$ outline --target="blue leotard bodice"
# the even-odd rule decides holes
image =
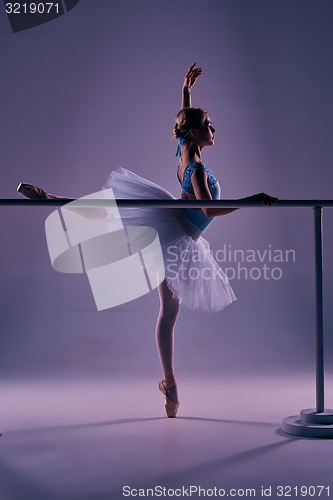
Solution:
[[[213,199],[220,199],[220,195],[221,191],[220,186],[217,180],[214,176],[212,172],[204,164],[197,162],[192,162],[184,169],[183,181],[179,180],[178,172],[177,170],[177,175],[178,179],[181,184],[182,188],[185,193],[190,195],[195,196],[191,180],[192,175],[194,171],[198,168],[203,168],[207,172],[208,176],[208,183],[210,192]],[[202,210],[197,210],[189,208],[182,209],[184,216],[189,219],[191,223],[195,225],[198,230],[202,232],[206,229],[213,220],[213,219],[206,216]],[[179,165],[178,168],[179,171]]]

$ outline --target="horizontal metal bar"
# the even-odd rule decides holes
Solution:
[[[223,200],[185,200],[181,199],[169,200],[133,199],[116,199],[117,207],[140,207],[169,208],[189,208],[212,207],[234,208],[247,207],[265,207],[262,202],[254,200],[239,200],[235,199]],[[67,198],[59,200],[43,200],[21,199],[0,199],[0,206],[62,206],[75,200]],[[298,200],[292,199],[278,200],[274,206],[277,207],[333,207],[333,200],[307,199]],[[114,206],[114,200],[104,199],[106,200],[94,199],[85,200],[80,198],[76,200],[76,206]]]

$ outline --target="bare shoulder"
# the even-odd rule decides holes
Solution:
[[[193,173],[192,175],[192,179],[191,179],[194,192],[197,199],[212,199],[208,184],[208,175],[205,169],[203,168],[196,168]]]
[[[206,182],[208,179],[208,175],[206,170],[203,164],[198,162],[197,162],[194,168],[192,175],[192,181],[202,182]]]

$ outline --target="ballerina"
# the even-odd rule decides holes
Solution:
[[[214,218],[234,212],[237,208],[160,209],[158,210],[139,206],[134,208],[119,208],[123,226],[141,225],[154,227],[158,233],[163,254],[165,269],[165,278],[158,288],[160,307],[156,327],[156,342],[163,375],[158,385],[165,398],[164,404],[168,418],[176,417],[179,406],[177,383],[174,370],[174,331],[181,305],[204,311],[219,311],[234,301],[236,297],[226,276],[211,255],[209,243],[201,236]],[[202,71],[195,63],[189,69],[185,76],[182,88],[182,104],[173,129],[173,135],[178,142],[176,155],[179,159],[177,174],[182,189],[181,198],[192,200],[208,200],[220,198],[220,185],[213,172],[202,162],[202,148],[214,145],[216,132],[206,109],[192,107],[191,91]],[[127,169],[119,167],[109,175],[103,189],[112,188],[116,199],[176,199],[173,195],[159,185],[141,177]],[[33,199],[67,199],[63,197],[53,195],[38,187],[31,184],[21,183],[17,189],[23,196]],[[263,192],[243,199],[251,199],[261,201],[265,206],[273,205],[278,199]],[[75,208],[76,213],[89,217],[108,217],[108,209],[88,209],[86,214],[79,208]]]

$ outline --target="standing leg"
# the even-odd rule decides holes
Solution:
[[[172,297],[172,293],[164,280],[158,288],[160,300],[160,308],[156,328],[156,342],[160,359],[163,376],[163,385],[166,390],[168,398],[174,403],[178,403],[178,397],[175,377],[174,372],[174,327],[178,317],[180,309],[180,304],[178,299]]]

